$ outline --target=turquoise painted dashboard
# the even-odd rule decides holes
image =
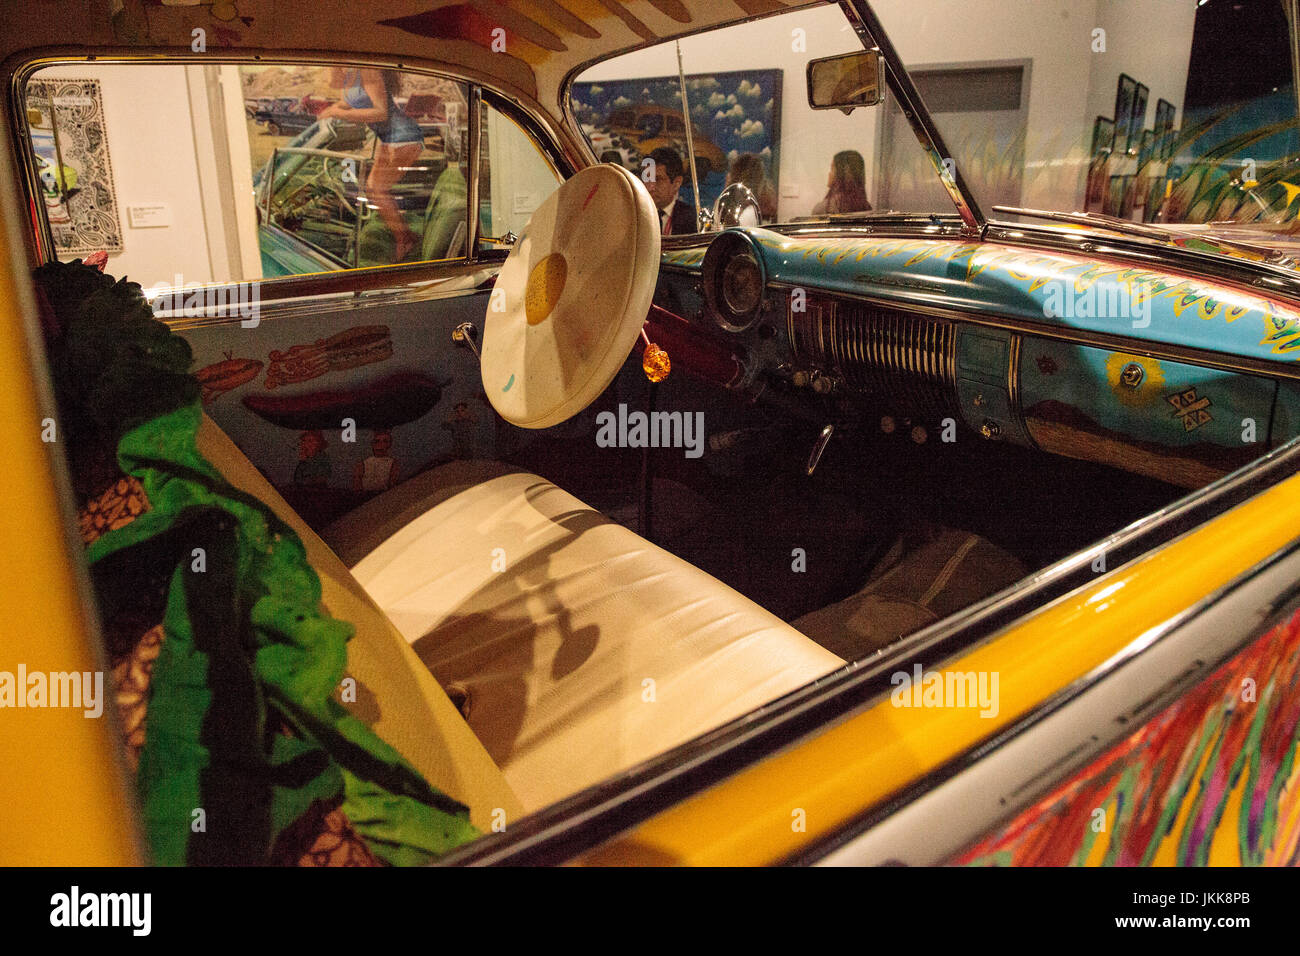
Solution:
[[[1068,456],[1099,461],[1194,488],[1239,467],[1300,432],[1300,384],[1290,366],[1300,355],[1300,311],[1292,304],[1213,280],[1088,259],[1070,253],[945,238],[822,237],[788,236],[762,229],[741,229],[758,254],[769,291],[765,316],[769,341],[747,336],[746,353],[765,358],[767,369],[751,370],[750,379],[793,373],[796,384],[828,376],[827,390],[868,383],[922,387],[933,398],[925,407],[959,419],[987,439],[1009,441]],[[703,306],[698,289],[707,246],[664,250],[665,282],[684,277],[673,297]],[[809,298],[809,319],[791,307],[795,295]],[[817,345],[800,351],[800,339]]]
[[[1067,254],[951,239],[847,238],[793,238],[763,229],[746,230],[761,251],[769,279],[828,292],[865,295],[919,305],[941,300],[947,308],[978,315],[1018,318],[1078,330],[1125,335],[1153,342],[1199,348],[1234,356],[1292,361],[1300,354],[1300,311],[1264,297],[1201,279],[1174,276],[1144,268],[1092,261]],[[699,268],[706,249],[666,250],[662,261],[669,266]]]

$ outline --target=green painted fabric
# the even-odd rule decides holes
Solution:
[[[83,440],[115,440],[117,465],[142,483],[152,509],[94,542],[86,553],[105,618],[154,596],[164,607],[164,642],[152,673],[146,738],[137,775],[147,839],[160,864],[252,864],[269,862],[277,839],[315,805],[338,805],[378,859],[397,865],[423,864],[478,836],[465,807],[430,786],[410,764],[334,699],[345,673],[351,625],[321,612],[321,584],[297,535],[260,501],[230,486],[195,445],[201,414],[188,344],[152,318],[136,284],[103,282],[62,267],[37,278],[57,286],[66,275],[85,295],[49,294],[64,329],[53,350],[61,417],[73,421]]]

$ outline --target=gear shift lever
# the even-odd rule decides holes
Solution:
[[[475,342],[477,331],[472,322],[463,322],[452,330],[451,337],[454,343],[461,346],[467,346],[481,362],[481,356]]]
[[[823,454],[834,432],[835,425],[827,424],[821,431],[811,451],[806,468],[806,474],[811,477],[820,461]]]

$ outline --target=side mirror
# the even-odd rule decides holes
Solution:
[[[854,108],[874,106],[883,101],[885,86],[884,61],[878,50],[873,49],[809,61],[807,68],[807,93],[809,106],[813,109],[840,109],[848,115]]]

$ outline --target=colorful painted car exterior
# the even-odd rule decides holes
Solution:
[[[1197,261],[1099,229],[1070,243],[969,231],[965,218],[940,237],[900,224],[897,235],[740,231],[760,255],[768,292],[784,316],[794,290],[960,317],[956,412],[975,429],[994,423],[1006,440],[1044,448],[1058,426],[1117,443],[1158,445],[1154,468],[1193,466],[1169,450],[1203,444],[1224,452],[1209,471],[1186,471],[1188,486],[1212,484],[1174,507],[1046,570],[1018,593],[991,598],[869,663],[819,682],[628,774],[619,787],[591,793],[478,842],[452,862],[766,864],[783,862],[896,861],[890,829],[1017,740],[1032,741],[1055,711],[1146,665],[1158,640],[1192,626],[1239,589],[1264,589],[1266,611],[1217,631],[1217,653],[1160,685],[1176,698],[1127,709],[1131,725],[1107,724],[1084,763],[1022,792],[1014,813],[988,804],[966,814],[919,862],[969,864],[1283,864],[1296,862],[1300,836],[1300,703],[1292,692],[1300,663],[1300,597],[1286,574],[1300,522],[1300,411],[1295,356],[1300,349],[1300,290],[1246,259],[1237,271],[1196,271]],[[51,747],[47,725],[24,714],[4,727],[0,792],[18,836],[5,852],[16,862],[129,863],[141,860],[124,776],[104,726],[70,718]],[[0,556],[9,602],[9,645],[67,669],[90,669],[97,653],[84,573],[72,543],[32,553],[19,546],[67,523],[60,462],[36,430],[10,424],[14,491],[0,511]],[[0,176],[5,226],[16,240],[0,267],[0,307],[9,361],[0,365],[0,403],[8,423],[38,421],[49,404],[43,371],[24,329],[35,309],[22,273],[49,248],[19,213],[15,172],[5,160]],[[490,78],[493,88],[524,103],[533,128],[572,169],[594,161],[570,117],[541,105],[581,59],[618,48],[613,40],[578,44],[571,50],[521,39]],[[375,58],[399,55],[448,71],[479,66],[488,43],[472,17],[447,17],[433,25],[411,16],[365,13],[355,27],[314,46]],[[60,43],[89,51],[127,47],[134,55],[179,54],[188,46],[188,20],[177,8],[127,5],[110,20],[79,23]],[[890,676],[913,668],[1001,674],[1002,705],[990,720],[962,710],[895,707]],[[271,0],[241,0],[244,21],[222,21],[233,51],[295,46],[275,27]],[[697,282],[711,236],[664,247],[664,273]],[[678,5],[692,29],[744,18],[746,5],[686,3]],[[268,277],[312,272],[288,250],[263,248]],[[1079,305],[1097,297],[1130,306],[1125,326]],[[53,45],[50,30],[33,19],[32,33],[5,54]],[[426,61],[429,35],[448,42],[446,60]],[[1087,423],[1060,414],[1051,401],[1088,416]],[[617,14],[605,9],[589,16],[605,27]],[[1247,418],[1257,426],[1251,442],[1239,438]],[[1013,377],[1018,396],[993,394]],[[330,288],[350,290],[345,273]]]

